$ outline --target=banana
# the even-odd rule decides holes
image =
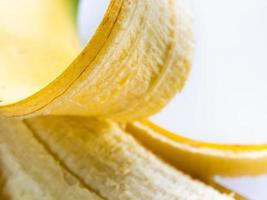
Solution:
[[[70,172],[64,168],[64,166],[52,155],[47,151],[43,144],[38,141],[23,121],[13,120],[0,120],[0,185],[1,183],[0,192],[0,200],[72,200],[76,199],[83,200],[103,200],[95,192],[86,186]]]
[[[189,141],[160,130],[146,122],[132,122],[145,118],[160,111],[177,92],[181,91],[190,71],[193,48],[193,37],[191,27],[191,19],[181,0],[111,0],[104,17],[96,32],[83,50],[80,46],[73,18],[76,1],[58,0],[40,0],[8,1],[0,0],[0,42],[0,149],[1,199],[124,199],[167,199],[232,199],[232,195],[225,195],[206,185],[193,179],[165,163],[139,144],[131,134],[164,159],[191,174],[201,178],[217,174],[236,174],[257,173],[264,171],[266,161],[264,148],[252,148],[253,152],[241,146],[235,153],[235,147],[223,148],[203,143]],[[40,115],[57,115],[55,116],[37,117]],[[76,115],[71,117],[64,117],[59,115]],[[256,166],[249,168],[257,160]],[[199,167],[193,166],[197,163]]]
[[[161,128],[149,121],[144,120],[139,122],[129,123],[125,129],[148,148],[168,162],[188,173],[203,180],[207,180],[217,175],[230,177],[247,176],[254,176],[266,173],[267,171],[267,145],[234,145],[212,144],[189,139],[170,132]]]
[[[144,148],[118,125],[118,124],[108,120],[104,120],[90,119],[82,117],[53,117],[40,117],[24,120],[25,123],[39,141],[51,151],[49,152],[60,160],[69,171],[71,171],[84,183],[106,199],[115,199],[119,200],[132,199],[148,200],[193,199],[232,199],[231,196],[224,195],[198,181],[194,180],[166,164]]]
[[[2,101],[0,108],[0,117],[19,117],[23,118],[46,114],[61,115],[73,115],[92,116],[127,121],[147,117],[159,111],[173,97],[176,92],[181,90],[190,70],[193,45],[192,41],[191,20],[181,3],[176,4],[174,0],[111,0],[105,15],[95,34],[75,60],[73,56],[79,53],[73,20],[70,20],[70,10],[64,0],[59,0],[55,3],[51,0],[23,0],[23,9],[20,9],[22,3],[12,0],[8,3],[2,0],[1,17],[5,19],[3,25],[4,35],[0,37],[6,40],[0,50],[1,57],[0,62],[0,76],[1,84],[0,97]],[[18,22],[8,18],[17,7],[19,18]],[[58,14],[56,8],[63,7]],[[14,23],[19,25],[13,29]],[[178,14],[174,8],[178,7]],[[9,10],[2,13],[2,9]]]

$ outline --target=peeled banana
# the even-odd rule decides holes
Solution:
[[[237,154],[232,154],[224,149],[201,143],[201,148],[196,148],[196,143],[181,139],[177,136],[166,134],[148,123],[134,121],[146,118],[162,109],[177,92],[181,91],[190,71],[193,48],[193,36],[191,28],[191,19],[181,0],[111,0],[101,24],[84,49],[80,47],[75,25],[74,13],[76,1],[60,0],[38,0],[8,1],[0,0],[0,148],[0,198],[17,200],[62,199],[161,199],[232,199],[232,195],[225,195],[173,168],[151,153],[149,149],[162,158],[189,173],[204,178],[218,173],[227,174],[237,174],[235,170],[227,167],[230,161],[235,163],[229,166],[240,167],[242,173],[258,173],[266,170],[263,165],[266,161],[264,151],[255,150],[252,157],[241,148]],[[247,165],[256,162],[256,166],[248,170]],[[210,163],[215,165],[206,170]],[[195,167],[195,163],[200,163],[199,167]],[[144,144],[148,150],[137,142]]]

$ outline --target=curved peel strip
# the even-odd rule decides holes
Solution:
[[[193,140],[185,138],[165,130],[148,121],[144,120],[144,121],[132,123],[127,125],[127,131],[144,144],[148,148],[161,157],[173,165],[194,176],[202,179],[206,179],[216,175],[227,176],[235,176],[250,175],[252,176],[267,173],[267,145],[234,145],[212,144]]]
[[[75,59],[69,67],[53,62],[62,59],[53,52],[40,52],[36,49],[36,55],[45,55],[45,57],[38,57],[39,64],[26,62],[27,66],[23,72],[26,78],[19,74],[24,60],[31,60],[35,55],[30,50],[14,46],[16,51],[23,51],[23,53],[10,53],[7,47],[14,43],[18,43],[11,30],[8,34],[7,44],[3,48],[1,54],[9,53],[14,62],[6,61],[6,65],[0,65],[0,70],[4,72],[0,75],[1,83],[0,88],[4,88],[0,94],[2,101],[0,108],[0,116],[27,117],[46,114],[59,115],[80,115],[102,117],[107,117],[124,121],[146,117],[160,110],[170,99],[174,94],[182,88],[190,69],[192,52],[192,41],[191,22],[189,17],[180,4],[176,15],[174,0],[126,0],[111,0],[105,15],[95,34],[79,56]],[[35,5],[34,9],[23,9],[19,12],[23,17],[28,15],[32,22],[29,26],[37,24],[48,32],[57,28],[52,24],[50,28],[47,20],[41,20],[43,14],[36,14],[36,9],[43,9],[49,12],[54,5],[54,1],[39,0],[35,2],[31,0],[26,0],[27,5]],[[46,43],[53,42],[53,35],[69,35],[69,29],[76,29],[71,22],[65,26],[52,31],[52,36],[47,35],[38,37],[33,34],[34,30],[26,32],[24,38],[18,41],[28,42],[29,47],[41,41],[45,48]],[[70,44],[60,44],[61,38],[56,38],[57,42],[48,47],[58,51],[68,58],[65,46]],[[15,24],[3,24],[5,31]],[[62,66],[61,71],[65,68],[64,72],[56,71],[58,65]],[[56,5],[64,5],[64,0],[59,0]],[[73,40],[73,30],[67,41]],[[46,79],[41,75],[44,71],[48,74]],[[9,73],[8,80],[2,78]],[[53,68],[48,72],[46,65]],[[12,0],[10,4],[10,8],[16,1]],[[49,75],[56,78],[53,82]],[[78,49],[75,42],[73,49]],[[39,79],[43,79],[43,83],[39,83]],[[53,57],[48,59],[46,54]],[[14,32],[22,31],[18,28]],[[25,41],[27,37],[33,38]],[[70,21],[67,17],[64,21]],[[4,0],[1,4],[6,4]],[[24,26],[20,27],[24,31]],[[47,61],[51,61],[50,66]]]

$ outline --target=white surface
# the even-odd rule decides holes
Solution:
[[[216,177],[215,180],[222,185],[232,189],[232,190],[237,192],[247,198],[251,200],[266,200],[267,198],[267,188],[266,190],[267,182],[267,175],[264,176],[254,177],[230,178],[226,178]]]
[[[190,0],[189,2],[192,8],[194,17],[194,28],[196,36],[196,48],[192,72],[185,89],[163,112],[152,119],[165,127],[189,137],[209,141],[227,143],[267,143],[267,59],[267,0]]]
[[[185,89],[182,94],[178,95],[164,111],[152,119],[164,127],[185,136],[202,140],[226,143],[267,143],[267,124],[265,120],[267,116],[267,107],[265,104],[267,98],[267,60],[265,56],[267,52],[267,0],[188,0],[193,11],[194,19],[194,27],[196,35],[196,49],[193,69]],[[87,42],[88,38],[92,35],[101,19],[105,10],[108,0],[81,0],[79,16],[79,29],[83,43]],[[252,178],[247,177],[241,178],[215,178],[218,182],[244,195],[248,198],[254,200],[263,200],[267,199],[267,175],[262,177]]]
[[[78,29],[80,36],[82,44],[85,45],[88,41],[88,40],[95,32],[97,28],[103,17],[108,5],[109,1],[110,0],[80,0],[79,5],[78,24]]]

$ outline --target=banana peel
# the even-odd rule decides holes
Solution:
[[[266,171],[264,147],[247,148],[243,147],[234,148],[195,142],[175,136],[157,128],[147,122],[130,122],[151,116],[162,109],[176,92],[181,91],[189,73],[192,59],[193,41],[191,26],[191,20],[181,0],[111,0],[104,17],[96,32],[83,50],[80,47],[73,18],[74,2],[63,0],[27,0],[20,2],[14,0],[6,1],[0,0],[0,25],[1,29],[0,66],[0,136],[1,194],[1,199],[149,199],[186,199],[190,198],[203,199],[231,199],[231,197],[220,194],[212,188],[190,178],[158,159],[147,150],[142,147],[128,134],[132,134],[159,156],[190,174],[200,177],[208,177],[215,174],[234,175],[257,173]],[[39,115],[74,115],[77,117],[39,117]],[[115,122],[128,122],[124,129]],[[95,117],[89,120],[78,116]],[[62,196],[59,191],[67,191]],[[95,118],[110,119],[102,121]],[[56,186],[48,185],[53,181]],[[240,167],[233,169],[228,166]]]
[[[186,138],[170,132],[158,126],[147,120],[140,121],[128,124],[126,130],[130,133],[145,146],[166,161],[188,173],[203,180],[206,180],[215,176],[225,176],[229,177],[248,176],[254,176],[266,173],[267,171],[267,145],[233,145],[215,144],[207,143]]]
[[[183,86],[190,70],[192,51],[192,35],[190,19],[180,4],[177,4],[180,16],[176,17],[174,0],[136,1],[111,0],[103,20],[89,42],[75,60],[72,55],[79,52],[73,20],[70,20],[71,14],[66,17],[70,11],[64,0],[55,1],[33,0],[25,0],[25,9],[20,9],[16,15],[22,15],[20,25],[13,30],[8,30],[16,23],[7,19],[3,26],[3,32],[9,32],[1,37],[7,40],[0,53],[3,55],[4,64],[0,65],[0,74],[1,86],[0,95],[2,102],[0,108],[0,115],[8,117],[31,117],[39,115],[71,115],[90,116],[115,119],[119,121],[127,121],[135,119],[145,118],[159,111]],[[17,1],[13,0],[8,3],[4,1],[0,3],[7,6],[2,9],[14,11],[12,6],[19,7],[21,3],[17,5]],[[52,9],[63,6],[62,13],[55,13]],[[2,17],[6,18],[12,14],[3,12]],[[18,39],[14,36],[18,33],[23,35]],[[27,25],[23,25],[24,20],[29,21]],[[14,50],[10,51],[9,46],[14,46]],[[69,65],[70,59],[74,61]],[[45,19],[46,15],[51,16]],[[56,27],[63,22],[61,26]]]

